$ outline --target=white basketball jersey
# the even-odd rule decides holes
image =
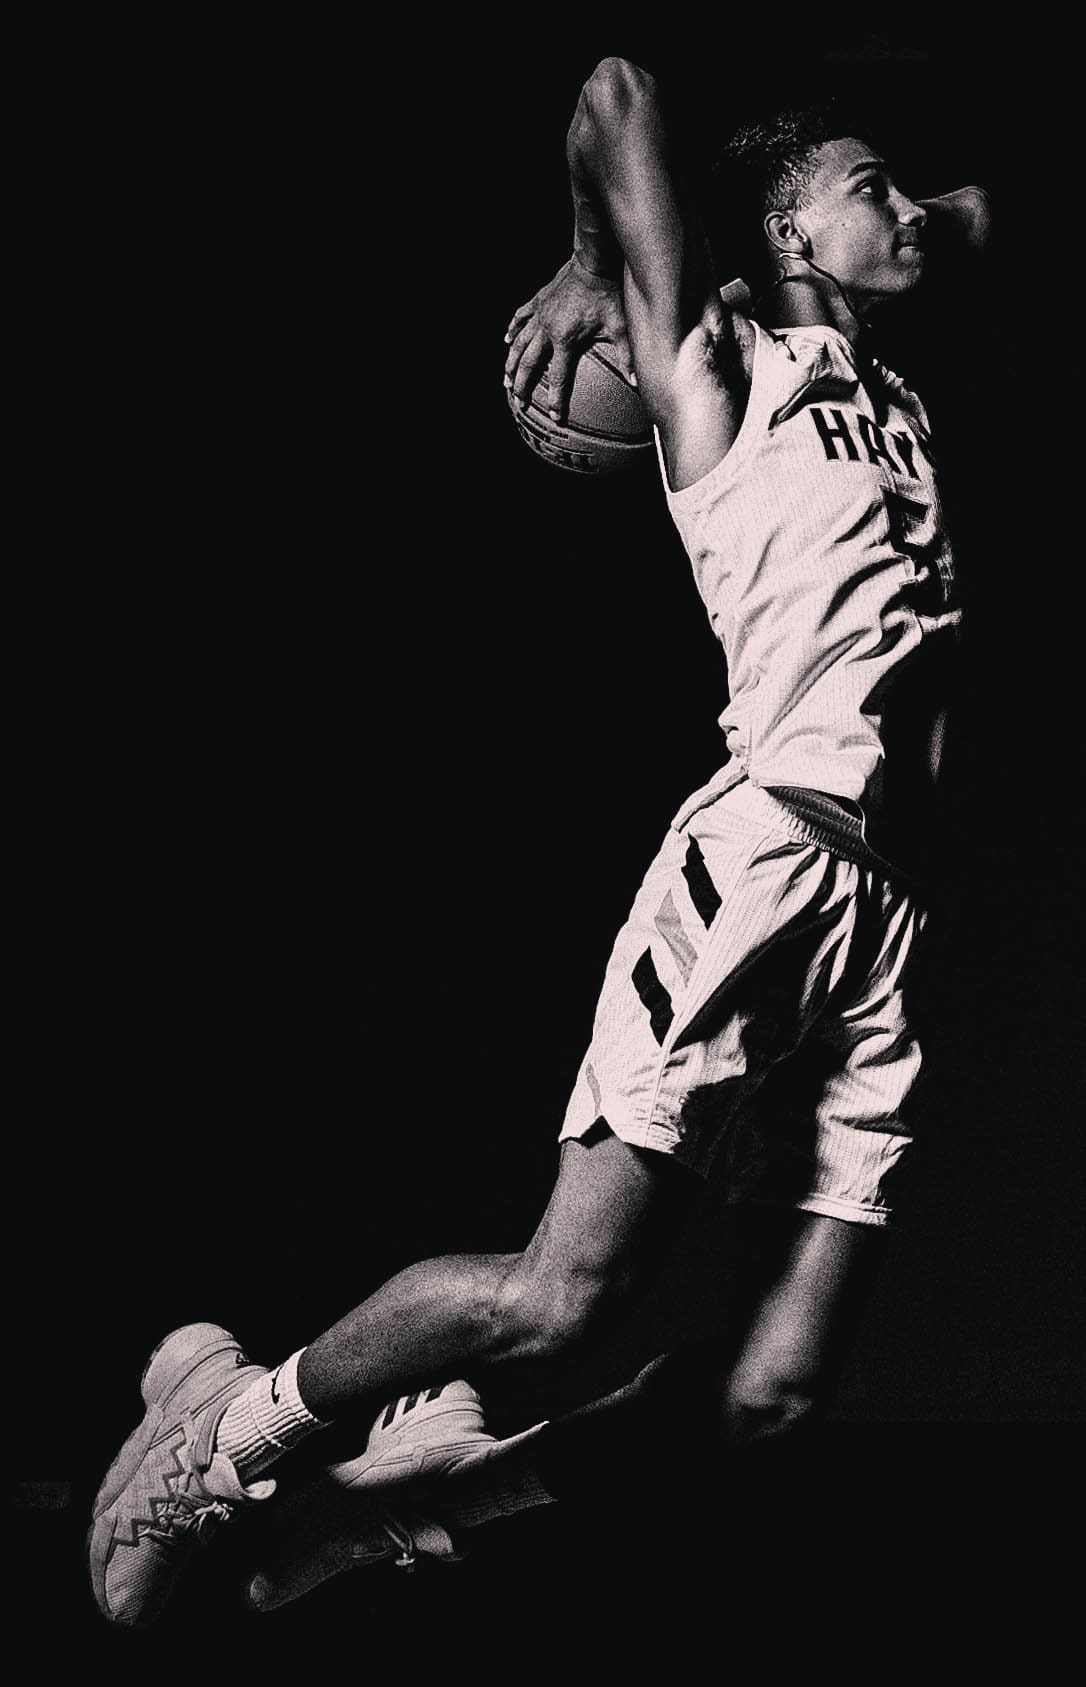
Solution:
[[[917,864],[916,834],[926,823],[940,759],[949,677],[947,661],[959,622],[952,563],[933,471],[928,418],[919,400],[888,369],[858,359],[846,336],[827,325],[768,331],[757,325],[751,393],[739,435],[721,462],[694,485],[666,496],[692,563],[697,585],[727,658],[730,701],[720,719],[731,758],[728,774],[764,788],[820,792],[858,805],[866,839],[878,854],[905,867]]]

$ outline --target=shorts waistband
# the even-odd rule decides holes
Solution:
[[[729,793],[729,799],[739,811],[779,827],[797,842],[809,844],[862,866],[886,870],[887,864],[865,843],[861,818],[824,793],[777,787],[770,791],[744,780]]]

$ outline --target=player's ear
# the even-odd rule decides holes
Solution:
[[[810,240],[797,222],[794,210],[771,211],[764,219],[764,229],[771,246],[780,253],[795,256],[808,256],[810,249]]]

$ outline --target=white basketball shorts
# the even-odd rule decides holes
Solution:
[[[614,945],[597,1009],[593,1035],[569,1102],[561,1137],[580,1139],[603,1124],[630,1145],[667,1153],[705,1176],[723,1149],[733,1198],[774,1200],[855,1222],[878,1225],[889,1219],[891,1175],[911,1139],[900,1110],[920,1070],[920,1051],[905,1017],[905,968],[925,918],[913,895],[858,842],[854,850],[745,780],[718,795],[706,786],[676,817]]]

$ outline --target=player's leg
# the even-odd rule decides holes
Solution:
[[[769,1270],[725,1385],[726,1420],[733,1439],[744,1441],[777,1435],[815,1418],[829,1404],[880,1260],[897,1176],[911,1138],[901,1112],[920,1072],[920,1052],[913,1032],[916,952],[924,917],[910,896],[888,884],[881,873],[864,869],[857,882],[847,967],[813,1039],[801,1054],[793,1087],[769,1084],[758,1099],[769,1188],[775,1176],[791,1178],[802,1163],[803,1186],[786,1192],[799,1210],[752,1209],[746,1218],[748,1233],[761,1247],[763,1265],[777,1253],[779,1268]],[[805,1122],[806,1144],[795,1132]]]
[[[685,1167],[703,1169],[729,1116],[769,1064],[802,1033],[812,983],[833,975],[840,946],[837,917],[849,901],[836,869],[808,840],[792,838],[781,809],[764,798],[709,792],[670,831],[611,955],[591,1046],[562,1132],[567,1138],[557,1184],[540,1228],[523,1255],[436,1260],[411,1268],[273,1373],[248,1372],[236,1341],[214,1326],[176,1333],[156,1356],[143,1380],[147,1415],[107,1475],[97,1506],[90,1556],[99,1605],[120,1621],[138,1621],[160,1605],[184,1556],[179,1549],[243,1499],[260,1497],[262,1471],[329,1418],[458,1376],[560,1378],[636,1289],[666,1219],[696,1180]],[[782,932],[789,936],[785,959],[775,958]]]
[[[656,1505],[666,1528],[674,1493],[700,1490],[723,1455],[719,1395],[712,1385],[726,1355],[725,1427],[736,1442],[793,1430],[828,1403],[880,1246],[880,1190],[850,1149],[842,1157],[853,1168],[843,1176],[833,1154],[812,1181],[808,1159],[790,1140],[785,1157],[823,1201],[839,1204],[847,1218],[777,1206],[738,1205],[730,1209],[724,1260],[729,1303],[715,1310],[711,1332],[700,1322],[688,1332],[694,1342],[609,1398],[555,1416],[537,1433],[470,1448],[453,1475],[425,1493],[429,1515],[456,1531],[549,1496],[596,1496],[608,1510],[636,1493],[639,1514]],[[745,897],[713,929],[722,942],[710,972],[697,970],[698,936],[674,873],[666,885],[649,876],[647,913],[618,945],[601,1006],[602,1035],[594,1040],[581,1086],[582,1117],[594,1118],[603,1092],[628,1127],[639,1104],[637,1072],[650,1075],[655,1098],[670,1096],[671,1050],[681,1050],[692,1004],[716,1045],[683,1060],[684,1093],[725,1099],[737,1090],[743,1051],[780,1046],[776,1038],[763,1039],[754,1003],[769,1002],[774,1029],[790,1040],[825,997],[806,983],[834,976],[847,1000],[855,961],[870,948],[865,935],[853,942],[857,871],[805,849],[785,850],[776,836],[769,861],[782,864],[783,894],[791,898],[801,872],[820,889],[804,908],[787,907],[791,967],[778,965],[764,926],[755,925],[752,958],[728,949],[728,934],[752,923]],[[391,1551],[373,1511],[391,1499],[374,1446],[395,1433],[396,1418],[433,1415],[422,1434],[438,1437],[440,1401],[427,1409],[412,1398],[392,1405],[376,1425],[366,1455],[335,1469],[350,1482],[376,1458],[377,1487],[352,1489],[352,1505],[328,1508],[341,1524],[328,1528],[320,1495],[309,1501],[309,1531],[278,1531],[281,1546],[267,1550],[249,1588],[266,1606],[292,1597],[337,1570]],[[853,1144],[873,1141],[872,1100],[888,1096],[885,1062],[909,1053],[895,1042],[899,1029],[867,993],[848,1005],[849,1030],[828,1050],[816,1039],[809,1067],[794,1055],[773,1071],[761,1094],[781,1134],[782,1113],[799,1117],[809,1135],[840,1112],[842,1063],[846,1070],[845,1092],[861,1097],[863,1133],[850,1128]],[[724,886],[734,863],[725,828],[710,814],[697,829],[706,871]],[[704,878],[684,843],[682,861],[698,895],[694,913],[709,905]],[[659,1426],[681,1426],[681,1434],[666,1434],[667,1457],[654,1468],[644,1448],[660,1444]],[[674,1008],[675,1037],[659,1039],[661,991]],[[773,925],[777,890],[771,881],[756,901]],[[657,1328],[649,1315],[669,1312],[666,1293],[661,1309],[638,1303],[638,1327]],[[658,988],[646,990],[645,950],[653,955]],[[881,1166],[893,1159],[897,1147],[887,1139],[875,1155]],[[723,1184],[734,1188],[735,1165],[726,1153]],[[831,962],[846,953],[854,958],[844,977]],[[738,1051],[729,1030],[738,1023],[746,1032]],[[779,1007],[790,999],[800,1011],[782,1020]],[[747,986],[740,994],[726,984],[737,973]],[[727,1142],[740,1141],[744,1132],[733,1123]],[[682,1265],[691,1264],[685,1223]],[[743,827],[743,853],[757,866]],[[684,1268],[684,1298],[690,1298],[689,1270]],[[774,972],[761,982],[762,962]],[[697,1122],[712,1123],[706,1107]]]
[[[784,1254],[778,1275],[757,1300],[747,1333],[723,1383],[725,1432],[733,1443],[743,1444],[793,1431],[817,1418],[830,1404],[861,1308],[881,1257],[884,1234],[880,1229],[810,1212],[783,1214],[766,1210],[756,1216],[761,1225],[774,1231],[771,1240]]]
[[[305,1403],[318,1418],[331,1419],[361,1406],[372,1412],[393,1394],[465,1374],[479,1380],[505,1372],[509,1385],[527,1374],[533,1391],[585,1362],[586,1349],[598,1339],[602,1328],[650,1277],[678,1212],[693,1196],[695,1180],[663,1154],[634,1149],[603,1127],[591,1140],[564,1142],[555,1187],[538,1229],[523,1254],[452,1256],[409,1266],[307,1347],[299,1360],[298,1381]]]
[[[712,1129],[727,1121],[729,1100],[743,1090],[748,1054],[792,1042],[821,998],[807,983],[831,975],[833,959],[848,950],[856,872],[805,845],[791,849],[775,831],[764,857],[750,848],[760,835],[738,820],[707,816],[697,829],[705,869],[680,840],[680,871],[662,884],[649,874],[646,907],[617,947],[595,1037],[571,1116],[595,1121],[602,1097],[624,1127],[664,1130],[677,1102],[681,1124]],[[605,1506],[629,1498],[632,1474],[640,1508],[657,1504],[666,1520],[671,1494],[703,1485],[720,1456],[720,1398],[713,1388],[713,1354],[698,1345],[694,1344],[620,1397],[554,1416],[537,1437],[471,1448],[425,1496],[429,1516],[455,1527],[503,1514],[506,1504],[538,1503],[539,1495],[598,1495]],[[716,1308],[717,1374],[720,1348],[736,1356],[726,1406],[734,1437],[770,1433],[798,1422],[829,1389],[831,1360],[876,1241],[864,1227],[790,1210],[738,1208],[730,1213],[733,1253],[756,1272],[728,1263],[729,1288],[742,1305],[738,1315]],[[265,1551],[250,1584],[265,1607],[296,1595],[334,1571],[390,1550],[373,1508],[417,1500],[382,1487],[388,1464],[382,1447],[409,1423],[419,1436],[409,1450],[417,1459],[442,1450],[439,1439],[455,1424],[455,1402],[396,1401],[376,1424],[365,1453],[328,1473],[349,1483],[354,1504],[326,1503],[319,1491],[301,1504],[307,1527],[265,1532]],[[549,1234],[575,1213],[578,1232],[592,1234],[614,1191],[594,1181],[587,1201],[559,1202],[520,1264],[530,1304],[536,1275],[550,1302]],[[707,934],[706,966],[700,966],[697,921],[711,905],[704,874],[725,888],[734,874],[734,840],[757,877],[759,895],[738,898]],[[818,1060],[793,1105],[811,1123],[821,1066]],[[488,1407],[495,1380],[519,1369],[515,1359],[486,1368]],[[768,939],[785,922],[791,941],[783,964]],[[608,1254],[606,1277],[617,1288],[624,1276],[623,1257]],[[663,991],[673,1009],[674,1036],[661,1038]],[[659,1426],[665,1425],[666,1460],[645,1461],[645,1447],[660,1445]],[[772,1079],[765,1085],[771,1109],[778,1112],[785,1097]],[[706,1190],[699,1181],[683,1210],[693,1218]],[[376,1310],[371,1304],[347,1321],[358,1341],[359,1328]],[[661,1309],[638,1303],[639,1328],[649,1319]],[[683,1147],[692,1154],[704,1149],[689,1129]],[[713,1041],[686,1037],[692,1019]],[[647,989],[646,949],[659,986]],[[382,1326],[396,1329],[409,1304],[398,1299],[399,1315]],[[574,1335],[561,1349],[573,1357],[583,1345]],[[600,1356],[600,1324],[596,1319],[591,1351]],[[763,1001],[771,1008],[767,1027],[757,1011]],[[400,1298],[406,1284],[397,1280],[387,1293]],[[706,1104],[682,1112],[692,1095]],[[548,1321],[532,1319],[538,1337]]]
[[[392,1560],[407,1568],[423,1557],[453,1562],[471,1553],[474,1532],[529,1508],[563,1499],[613,1520],[617,1512],[642,1526],[658,1517],[660,1530],[712,1481],[712,1432],[705,1429],[714,1406],[707,1367],[689,1368],[682,1355],[657,1358],[623,1386],[545,1422],[531,1434],[493,1443],[493,1454],[430,1483],[414,1482],[409,1489],[357,1490],[337,1480],[347,1466],[325,1471],[257,1518],[257,1527],[234,1536],[234,1566],[226,1568],[242,1599],[253,1609],[270,1612],[344,1571]],[[665,1458],[645,1460],[646,1445],[667,1446]]]
[[[373,1411],[393,1396],[469,1372],[482,1376],[504,1369],[543,1375],[576,1361],[592,1333],[620,1310],[654,1263],[657,1248],[684,1204],[692,1176],[662,1155],[634,1149],[603,1128],[588,1141],[565,1144],[554,1191],[536,1234],[523,1255],[485,1255],[433,1260],[401,1273],[309,1347],[271,1372],[250,1364],[235,1339],[216,1325],[191,1325],[165,1339],[147,1364],[142,1387],[147,1414],[114,1461],[96,1500],[89,1549],[92,1582],[100,1609],[115,1621],[138,1624],[155,1619],[196,1543],[238,1504],[268,1498],[274,1485],[261,1475],[292,1446],[349,1408]]]
[[[633,1470],[640,1504],[646,1502],[644,1445],[655,1435],[662,1411],[677,1401],[675,1385],[663,1394],[653,1384],[670,1362],[658,1359],[618,1390],[501,1441],[477,1432],[460,1465],[433,1481],[415,1480],[409,1486],[359,1488],[351,1479],[366,1457],[330,1467],[290,1492],[231,1540],[235,1564],[224,1566],[248,1606],[270,1612],[344,1571],[393,1559],[408,1568],[420,1557],[454,1562],[471,1551],[473,1531],[528,1509],[571,1496],[607,1505],[630,1495]],[[694,1449],[688,1445],[691,1415],[688,1403],[682,1410],[683,1442],[667,1463],[668,1491],[690,1475],[689,1487],[706,1480],[704,1456],[695,1466]],[[389,1412],[421,1410],[409,1400],[394,1402]],[[440,1426],[430,1424],[422,1431],[429,1447]],[[437,1395],[463,1391],[467,1385],[453,1382]],[[375,1437],[372,1433],[365,1453],[372,1453]],[[390,1413],[378,1419],[378,1431]]]

